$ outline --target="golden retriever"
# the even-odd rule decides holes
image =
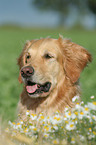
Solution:
[[[48,114],[52,114],[54,111],[58,110],[62,113],[64,111],[64,107],[67,106],[73,106],[72,99],[74,96],[79,95],[79,89],[78,80],[82,71],[89,61],[90,63],[91,61],[91,56],[89,52],[81,46],[78,45],[74,43],[67,39],[63,39],[61,36],[57,39],[47,38],[43,39],[27,41],[21,54],[19,58],[18,59],[18,64],[20,68],[19,81],[20,83],[24,82],[24,88],[20,97],[20,100],[18,105],[19,109],[19,112],[24,119],[25,115],[25,114],[28,109],[29,111],[37,114],[43,112],[48,115]]]

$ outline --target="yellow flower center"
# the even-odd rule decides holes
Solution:
[[[46,135],[45,133],[44,137],[48,137],[47,133]]]
[[[35,131],[37,131],[37,128],[32,129]]]
[[[88,111],[89,110],[88,107],[85,107],[85,111]]]
[[[95,116],[93,116],[92,119],[95,119]]]
[[[78,112],[77,111],[73,112],[76,114],[74,115],[78,115]]]
[[[49,127],[45,126],[44,125],[44,129],[47,131],[49,131]]]
[[[82,112],[79,113],[82,115],[84,115],[84,113]]]
[[[66,119],[65,123],[67,124],[68,122]]]
[[[24,133],[28,132],[27,128],[25,128],[24,132],[26,132]]]
[[[17,123],[17,125],[20,125],[20,123]]]
[[[42,119],[44,119],[44,116],[39,117]]]
[[[11,124],[16,125],[16,123],[14,122]]]
[[[58,142],[59,141],[55,140],[54,139],[53,144],[58,144]]]
[[[91,127],[90,129],[89,127],[89,131],[92,131]]]
[[[94,105],[96,105],[96,102],[93,102]]]
[[[61,119],[58,117],[54,117],[54,121],[55,120],[59,121]]]
[[[73,128],[74,126],[74,124],[71,124],[70,127]]]
[[[35,114],[30,114],[34,117],[37,115]]]
[[[68,115],[71,116],[71,111],[69,111]]]
[[[94,131],[93,130],[93,134],[96,135],[96,132]]]
[[[78,105],[79,105],[79,103],[75,103]]]
[[[75,141],[75,137],[74,139],[72,136],[71,141]]]

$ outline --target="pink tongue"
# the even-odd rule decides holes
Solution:
[[[27,92],[30,93],[34,93],[37,89],[37,87],[38,89],[37,84],[36,84],[32,86],[26,86]]]

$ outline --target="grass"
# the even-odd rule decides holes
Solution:
[[[19,70],[17,64],[16,66],[17,61],[16,60],[18,57],[23,47],[26,40],[36,39],[37,38],[50,36],[56,38],[58,38],[59,34],[61,34],[66,38],[71,38],[73,42],[77,43],[83,46],[89,50],[93,57],[93,61],[89,66],[89,67],[85,69],[81,75],[80,84],[81,84],[82,92],[82,98],[85,102],[89,101],[90,96],[92,95],[96,96],[96,65],[95,67],[96,61],[96,31],[89,31],[73,29],[72,30],[56,29],[35,29],[37,28],[31,29],[17,28],[13,28],[9,27],[11,28],[0,28],[0,111],[2,120],[14,120],[16,117],[16,110],[17,104],[19,100],[19,96],[22,89],[22,86],[19,84],[18,79]]]

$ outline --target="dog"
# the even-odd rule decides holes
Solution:
[[[18,59],[18,63],[20,70],[19,78],[18,78],[20,83],[24,83],[24,87],[20,97],[20,100],[18,105],[20,116],[21,114],[22,118],[26,118],[25,115],[27,110],[28,110],[32,113],[40,114],[38,113],[43,112],[47,115],[51,115],[57,110],[58,110],[62,113],[63,112],[65,107],[68,106],[73,107],[75,103],[72,103],[72,98],[75,96],[80,94],[79,80],[80,74],[85,67],[92,59],[91,54],[85,49],[81,46],[72,42],[68,39],[65,39],[61,36],[57,39],[48,38],[35,40],[27,41],[23,49],[23,50]]]

